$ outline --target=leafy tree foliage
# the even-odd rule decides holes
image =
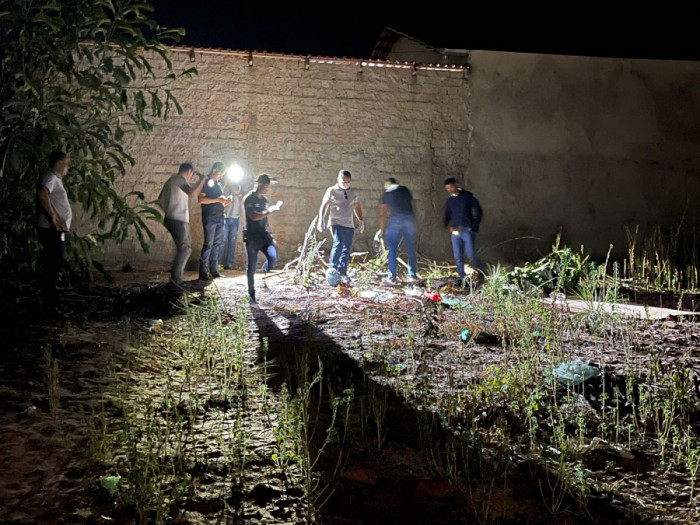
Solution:
[[[160,218],[160,213],[146,202],[141,192],[119,195],[114,183],[135,161],[121,145],[125,134],[150,131],[158,120],[167,118],[172,111],[181,113],[182,109],[170,90],[172,83],[196,73],[194,69],[174,72],[165,43],[177,42],[185,30],[165,30],[149,17],[153,7],[138,0],[0,0],[0,198],[0,269],[28,269],[35,265],[38,251],[35,236],[35,184],[46,168],[48,153],[55,149],[64,149],[71,155],[71,168],[64,181],[71,200],[80,204],[92,220],[94,231],[82,236],[72,235],[69,245],[73,261],[90,262],[90,247],[111,240],[120,243],[133,233],[146,251],[153,238],[146,220]]]

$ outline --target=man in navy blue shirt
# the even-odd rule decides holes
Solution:
[[[223,245],[224,237],[224,207],[230,204],[231,200],[224,195],[220,180],[224,173],[224,164],[216,161],[213,166],[206,183],[199,194],[198,200],[201,205],[201,215],[204,233],[204,239],[201,253],[199,269],[199,280],[208,281],[208,270],[213,278],[222,277],[218,270],[219,253]]]
[[[471,192],[458,188],[456,179],[451,177],[444,180],[445,189],[450,196],[445,204],[444,226],[450,228],[453,252],[461,284],[463,284],[465,276],[464,266],[465,262],[482,274],[482,265],[476,256],[474,244],[476,234],[482,219],[482,210],[478,201]]]
[[[279,211],[282,205],[282,201],[278,201],[274,206],[268,206],[268,202],[264,195],[269,192],[270,184],[278,182],[266,174],[262,174],[257,178],[255,187],[244,198],[242,204],[246,219],[244,238],[246,248],[247,264],[246,269],[250,302],[255,303],[256,299],[254,283],[254,277],[258,260],[258,252],[262,251],[267,259],[267,270],[273,270],[277,259],[277,254],[273,238],[269,230],[268,217],[271,213]]]
[[[389,277],[385,280],[389,283],[394,283],[397,277],[396,268],[397,249],[402,237],[406,248],[409,280],[415,280],[417,268],[417,259],[415,243],[416,228],[415,219],[412,203],[412,194],[406,187],[401,185],[393,178],[388,178],[384,185],[385,189],[380,204],[379,217],[380,235],[383,230],[388,250],[388,259]]]

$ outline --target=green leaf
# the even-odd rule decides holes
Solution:
[[[115,185],[134,160],[121,144],[127,133],[149,132],[165,118],[170,108],[182,109],[169,89],[169,84],[193,73],[173,69],[165,42],[179,37],[185,31],[163,29],[149,17],[152,7],[142,0],[97,0],[28,2],[24,0],[0,0],[0,20],[4,53],[0,58],[0,160],[0,242],[0,267],[23,271],[36,267],[39,253],[34,231],[34,183],[45,170],[47,156],[53,149],[71,147],[71,169],[64,182],[73,206],[82,208],[92,219],[89,225],[94,231],[88,235],[70,234],[68,260],[78,271],[90,273],[100,268],[92,263],[90,249],[110,239],[118,243],[132,236],[146,249],[154,238],[145,221],[161,219],[159,211],[146,204],[140,188],[124,197],[116,192]],[[121,118],[136,125],[126,128]]]

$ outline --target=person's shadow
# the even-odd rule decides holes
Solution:
[[[333,493],[323,509],[323,523],[345,523],[349,521],[361,523],[427,523],[437,515],[433,502],[416,496],[416,487],[426,481],[415,477],[411,461],[396,461],[395,456],[407,451],[411,457],[420,453],[423,444],[416,425],[425,424],[425,416],[396,395],[389,386],[377,383],[342,346],[320,327],[327,321],[315,319],[311,312],[302,316],[280,311],[267,312],[257,304],[250,304],[251,313],[258,332],[259,343],[258,357],[260,364],[265,363],[268,388],[280,394],[284,383],[291,395],[299,397],[322,367],[322,388],[315,387],[310,406],[312,419],[319,418],[313,440],[315,447],[310,454],[315,455],[327,437],[332,423],[332,397],[337,398],[350,389],[354,393],[350,410],[338,410],[335,421],[336,430],[345,427],[347,438],[328,444],[315,466],[327,483],[331,485]],[[377,431],[385,433],[384,447],[392,464],[390,475],[375,468],[378,463],[387,461],[384,453],[377,450]],[[433,444],[442,440],[442,430],[429,425]],[[377,426],[377,404],[382,405],[382,429]],[[455,507],[443,506],[444,513]],[[324,397],[319,399],[319,390]]]

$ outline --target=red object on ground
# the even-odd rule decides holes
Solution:
[[[435,302],[439,302],[441,301],[441,297],[439,293],[435,292],[426,291],[425,294],[425,298]]]

